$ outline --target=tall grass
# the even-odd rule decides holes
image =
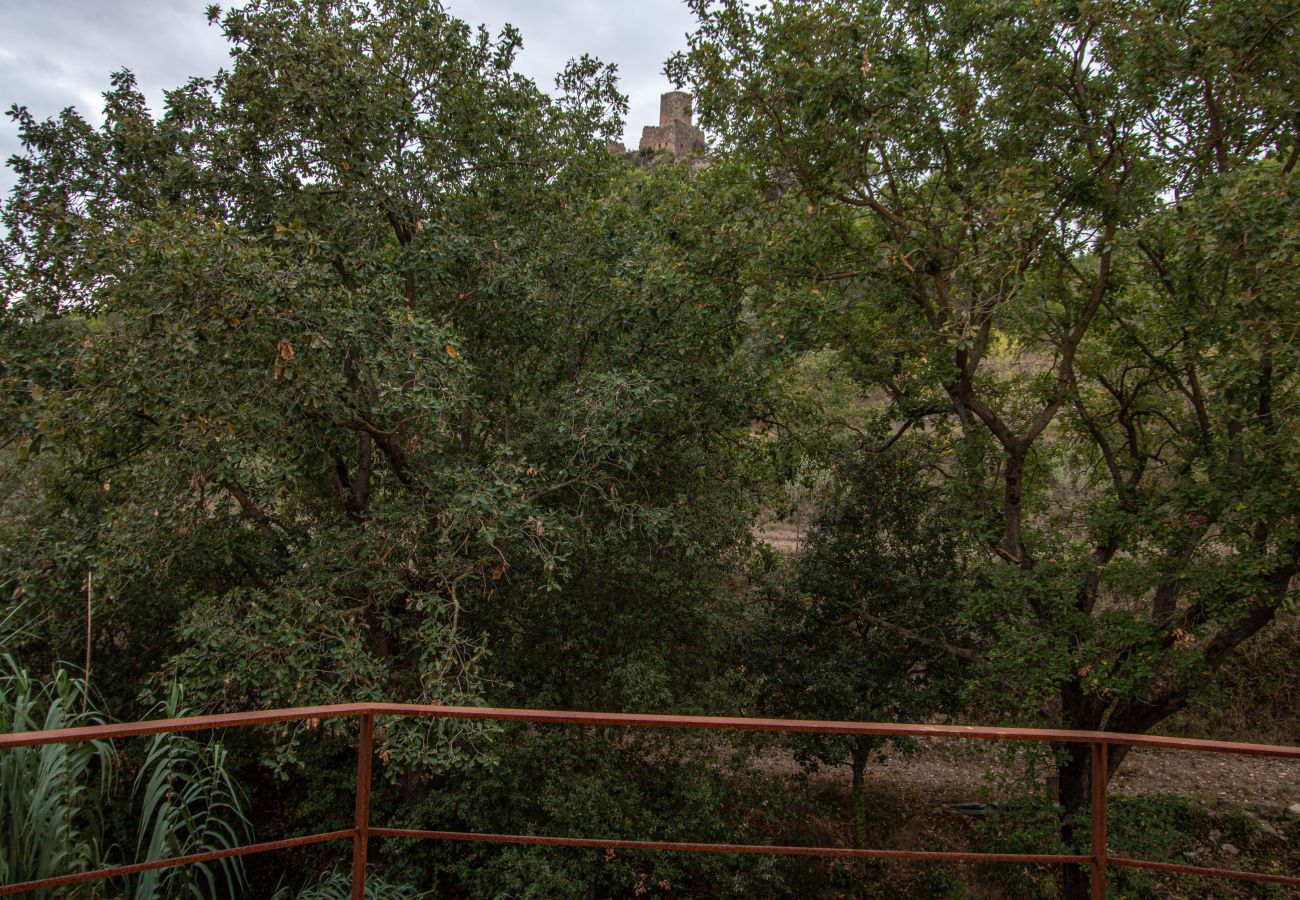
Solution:
[[[113,859],[122,854],[106,849],[102,811],[112,792],[117,756],[109,742],[99,741],[14,748],[0,751],[0,884],[16,883],[136,861],[150,861],[231,847],[244,843],[251,833],[241,791],[228,766],[228,753],[220,743],[203,744],[184,734],[158,734],[151,738],[131,795],[140,815],[134,859]],[[45,730],[101,724],[85,682],[61,666],[48,681],[32,677],[9,653],[0,653],[0,732]],[[228,859],[143,873],[130,879],[125,895],[137,899],[236,897],[245,894],[242,861]],[[105,882],[92,882],[76,887],[37,893],[36,897],[91,898],[106,895]],[[181,688],[175,686],[157,712],[168,717],[187,715]],[[0,618],[0,648],[16,633],[17,609]]]
[[[154,735],[135,783],[135,794],[141,801],[141,816],[137,836],[136,859],[155,860],[234,847],[244,843],[250,832],[243,794],[228,768],[228,754],[224,747],[215,741],[205,747],[185,734],[162,733]],[[243,894],[244,874],[241,858],[229,858],[216,861],[150,871],[137,876],[131,888],[135,900],[189,896],[194,898],[235,897]],[[183,706],[183,689],[175,684],[166,703],[159,705],[158,717],[170,718],[188,715],[193,711]]]
[[[114,758],[108,742],[53,744],[0,751],[0,883],[11,883],[88,870],[103,865],[102,828],[99,812],[110,787]],[[34,679],[7,654],[0,657],[0,732],[43,730],[98,724],[102,721],[87,702],[82,713],[86,684],[61,669],[47,682]],[[59,897],[94,896],[94,888],[84,887],[80,893],[64,889]],[[52,896],[48,891],[36,896]]]

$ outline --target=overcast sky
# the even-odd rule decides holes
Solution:
[[[114,69],[131,68],[156,112],[164,89],[180,85],[191,75],[209,75],[226,62],[226,47],[218,28],[208,25],[204,11],[210,0],[0,0],[0,109],[15,103],[27,106],[38,119],[53,115],[70,104],[97,124],[100,120],[101,96]],[[622,91],[631,98],[624,143],[635,148],[643,125],[657,124],[659,94],[672,88],[662,74],[663,63],[672,52],[683,48],[692,20],[682,0],[451,0],[445,5],[459,18],[497,30],[506,21],[520,28],[525,43],[517,67],[548,91],[566,60],[586,52],[618,65]],[[0,125],[0,159],[7,159],[18,150],[15,128],[6,117]],[[14,180],[7,167],[0,171],[0,190],[7,192]]]

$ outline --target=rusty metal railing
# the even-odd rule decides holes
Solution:
[[[358,703],[201,716],[53,730],[0,734],[0,751],[15,747],[124,738],[167,732],[193,731],[356,716],[360,721],[355,808],[352,827],[311,835],[0,886],[0,896],[134,874],[145,871],[342,840],[352,840],[352,888],[354,900],[364,899],[367,857],[371,838],[400,838],[613,849],[779,855],[858,859],[1005,862],[1033,864],[1082,864],[1091,867],[1092,898],[1105,898],[1108,867],[1138,868],[1300,887],[1300,876],[1203,867],[1113,856],[1107,848],[1107,758],[1110,747],[1122,746],[1300,759],[1300,747],[1188,739],[1154,735],[1065,730],[918,724],[900,724],[540,710],[375,703]],[[961,739],[1027,741],[1089,745],[1091,753],[1091,847],[1088,855],[994,853],[671,842],[404,829],[371,826],[370,805],[374,719],[378,716],[404,716],[635,728],[695,729]]]

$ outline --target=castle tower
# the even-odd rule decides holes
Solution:
[[[676,90],[661,95],[659,126],[644,126],[639,149],[653,153],[666,153],[676,157],[684,157],[701,154],[706,147],[703,131],[692,124],[692,95]]]
[[[681,91],[675,91],[662,94],[660,105],[660,117],[659,126],[664,127],[679,123],[690,126],[692,117],[691,95]]]

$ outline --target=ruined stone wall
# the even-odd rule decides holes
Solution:
[[[644,127],[639,149],[644,152],[670,154],[675,157],[686,157],[701,154],[705,148],[705,139],[702,130],[692,124],[691,94],[683,92],[670,92],[661,95],[660,125]]]
[[[640,150],[656,153],[666,153],[676,156],[687,156],[704,151],[705,141],[702,131],[695,127],[680,123],[664,126],[645,126],[640,143]]]

